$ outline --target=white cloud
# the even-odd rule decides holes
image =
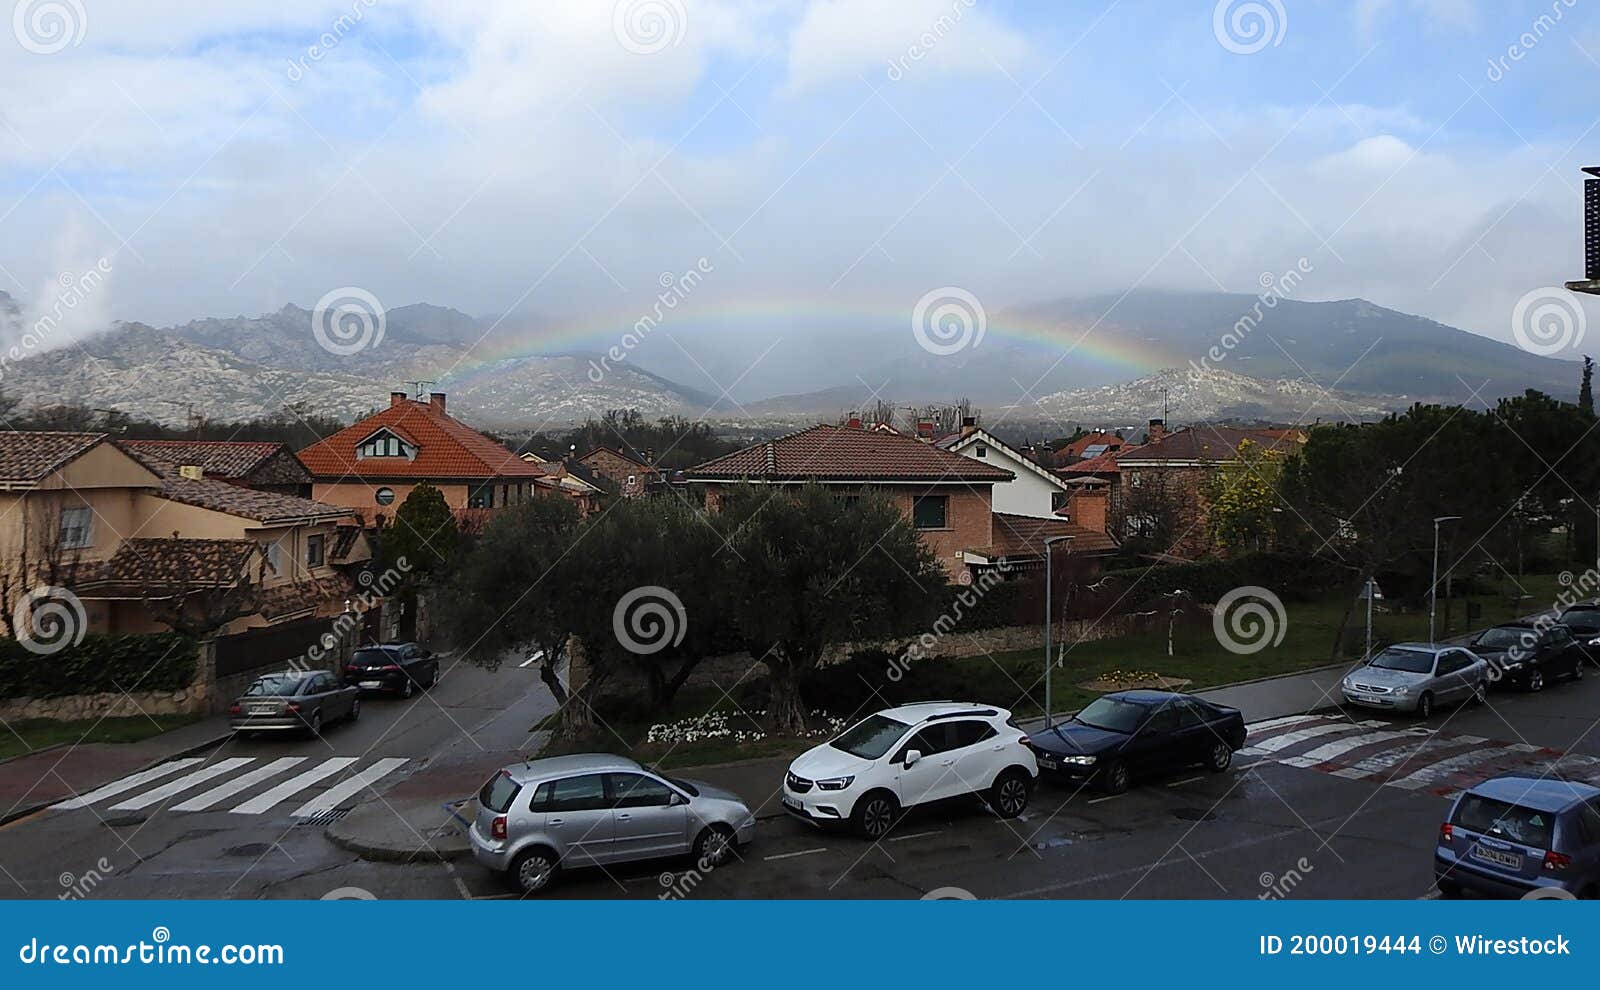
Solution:
[[[1027,40],[977,5],[978,0],[893,0],[865,3],[848,0],[812,0],[790,38],[789,86],[795,92],[841,80],[853,80],[864,74],[894,80],[943,75],[989,75],[1013,69],[1028,53]]]

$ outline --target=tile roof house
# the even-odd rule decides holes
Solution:
[[[919,532],[924,543],[932,550],[953,581],[971,573],[966,551],[995,544],[996,515],[993,509],[993,486],[1014,480],[1014,472],[980,459],[966,457],[904,434],[852,426],[820,425],[721,456],[684,472],[686,482],[705,486],[708,507],[714,510],[727,490],[734,484],[798,485],[812,482],[854,493],[870,489],[884,493]]]
[[[447,503],[464,518],[477,510],[495,509],[535,497],[536,481],[546,475],[540,467],[521,458],[501,444],[446,413],[446,395],[434,392],[427,400],[413,400],[399,391],[391,393],[390,406],[298,452],[299,458],[313,478],[312,497],[353,510],[370,526],[393,514],[415,486],[425,483],[441,490]]]
[[[123,440],[120,445],[152,469],[165,476],[198,475],[246,487],[310,497],[312,476],[285,443],[264,441]]]
[[[1066,505],[1071,489],[1062,478],[975,424],[934,443],[939,448],[1000,467],[1012,473],[1013,480],[995,483],[993,490],[993,507],[995,512],[1049,518]]]
[[[1126,445],[1122,438],[1114,433],[1102,431],[1092,431],[1068,444],[1056,452],[1061,459],[1060,463],[1065,464],[1099,456],[1122,449]]]
[[[260,491],[218,480],[165,475],[101,433],[36,433],[0,431],[0,571],[23,588],[43,580],[69,587],[83,602],[90,632],[143,632],[161,627],[148,604],[196,589],[242,583],[259,586],[263,595],[301,601],[292,612],[244,614],[226,627],[229,632],[297,616],[338,612],[351,581],[342,568],[368,560],[371,552],[349,510],[277,492]]]
[[[617,494],[625,498],[634,498],[644,495],[659,474],[658,469],[649,463],[649,455],[639,456],[603,444],[592,449],[576,459],[585,469],[609,482]]]
[[[1106,532],[1084,527],[1060,518],[1050,519],[996,512],[994,516],[993,538],[990,545],[965,550],[965,562],[974,567],[992,565],[1009,569],[1037,567],[1043,560],[1047,540],[1066,538],[1070,541],[1065,552],[1082,556],[1101,557],[1117,552],[1119,543]]]

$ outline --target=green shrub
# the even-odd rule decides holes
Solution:
[[[87,635],[82,642],[48,655],[33,654],[15,640],[0,640],[0,698],[38,697],[42,698],[86,694],[149,691],[175,691],[189,686],[194,679],[199,651],[195,640],[173,633],[137,635]]]
[[[1332,559],[1274,552],[1257,552],[1224,559],[1211,559],[1188,563],[1107,571],[1103,577],[1114,582],[1138,582],[1138,589],[1150,589],[1150,593],[1129,595],[1129,603],[1176,589],[1186,590],[1199,602],[1214,602],[1233,588],[1253,585],[1267,588],[1285,600],[1313,601],[1329,590],[1351,582],[1353,577],[1349,569]]]

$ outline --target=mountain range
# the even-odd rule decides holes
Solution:
[[[385,402],[387,391],[423,380],[450,394],[452,410],[489,427],[559,427],[611,408],[634,408],[651,417],[675,414],[759,430],[831,418],[880,398],[899,406],[941,404],[964,398],[1015,423],[1138,424],[1167,410],[1175,422],[1209,419],[1262,420],[1365,419],[1420,401],[1465,402],[1476,390],[1484,400],[1534,387],[1569,400],[1577,392],[1579,366],[1357,299],[1326,302],[1280,301],[1243,325],[1240,318],[1262,309],[1255,295],[1138,290],[1121,296],[1059,300],[995,313],[982,340],[946,356],[919,346],[910,328],[821,326],[769,335],[714,333],[688,319],[664,325],[619,361],[600,356],[610,345],[487,358],[512,328],[444,307],[420,303],[388,310],[382,340],[352,356],[316,346],[312,312],[294,305],[257,317],[204,318],[164,329],[131,322],[7,365],[2,387],[25,406],[73,402],[181,424],[192,410],[214,419],[246,419],[294,402],[341,418],[357,416]],[[17,302],[0,291],[0,320],[15,341],[22,317]],[[530,323],[515,328],[524,340]]]

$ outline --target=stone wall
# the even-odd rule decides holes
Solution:
[[[109,693],[48,698],[19,698],[0,701],[0,718],[8,722],[30,719],[50,719],[68,721],[90,721],[105,717],[130,717],[134,716],[203,713],[207,712],[207,700],[204,690],[191,687],[174,692],[159,692]]]

